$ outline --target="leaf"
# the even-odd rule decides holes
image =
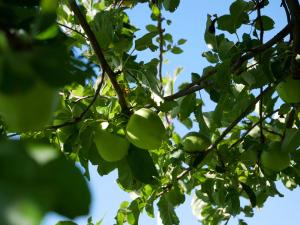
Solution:
[[[253,208],[256,207],[256,196],[253,190],[246,184],[242,182],[241,183],[242,187],[244,191],[245,191],[249,198],[251,203],[251,205]]]
[[[55,224],[56,225],[76,225],[78,224],[71,221],[61,221]]]
[[[290,128],[286,130],[285,136],[283,140],[282,145],[281,147],[282,151],[288,152],[292,152],[296,150],[300,145],[300,130],[295,128]]]
[[[185,39],[182,39],[178,40],[177,44],[180,45],[182,45],[186,43],[188,41]]]
[[[180,47],[176,46],[174,46],[171,51],[172,53],[177,54],[181,54],[183,51]]]
[[[139,180],[142,182],[147,184],[151,184],[155,183],[155,179],[154,178],[158,176],[158,173],[156,169],[152,158],[147,150],[145,150],[138,148],[133,145],[130,145],[129,151],[127,157],[128,164],[131,170],[133,175]]]
[[[251,7],[250,3],[248,3],[242,0],[238,0],[234,2],[233,2],[230,7],[230,15],[224,15],[218,18],[218,29],[227,31],[232,34],[236,32],[236,31],[243,23],[247,23],[249,21],[249,17],[247,13],[247,12]]]
[[[255,28],[258,30],[262,30],[261,25],[260,19],[261,19],[263,27],[264,32],[265,31],[272,30],[274,27],[275,22],[270,17],[266,16],[261,16],[261,18],[257,18],[257,20],[255,22]]]
[[[240,219],[239,220],[239,225],[248,225],[244,220]]]
[[[167,11],[174,12],[177,8],[179,6],[180,0],[163,0],[163,5],[164,7]]]
[[[179,99],[178,101],[179,107],[179,116],[181,120],[187,119],[194,110],[196,105],[196,94],[194,93],[189,95],[188,95]]]
[[[237,190],[233,188],[230,188],[226,196],[226,201],[228,206],[227,209],[228,213],[233,214],[231,215],[236,215],[240,213],[240,203],[239,194]]]
[[[217,54],[210,51],[202,53],[202,56],[206,58],[208,62],[213,63],[217,63],[219,61],[218,56]]]
[[[179,225],[179,221],[180,222],[177,216],[173,205],[167,198],[168,197],[162,196],[157,204],[160,213],[160,217],[164,225]]]
[[[12,213],[25,221],[30,221],[29,223],[34,225],[41,223],[39,221],[44,214],[49,211],[54,211],[71,218],[78,216],[88,214],[91,200],[90,193],[85,180],[77,167],[72,163],[66,160],[62,154],[50,145],[36,143],[14,142],[0,142],[1,149],[0,154],[0,197],[1,201],[0,208],[0,220],[1,224],[15,224],[10,221],[9,217]],[[4,216],[1,212],[7,212]]]
[[[126,159],[124,160],[122,160],[118,165],[118,177],[117,181],[120,186],[124,189],[128,191],[138,190],[142,185],[142,184],[135,176],[128,163]]]
[[[46,178],[45,181],[48,188],[54,190],[55,194],[56,200],[54,204],[54,211],[71,218],[73,218],[80,215],[84,215],[88,214],[91,201],[90,193],[85,180],[79,170],[75,166],[74,164],[68,161],[63,158],[59,158],[52,161],[44,167],[43,167],[41,171],[41,175]]]
[[[138,51],[142,51],[148,48],[152,50],[150,51],[155,51],[158,47],[153,44],[153,38],[158,34],[157,30],[156,32],[151,32],[146,34],[140,38],[135,41],[135,47]]]
[[[185,202],[185,197],[184,192],[177,186],[179,185],[175,185],[166,195],[166,197],[168,200],[174,207],[179,205]]]

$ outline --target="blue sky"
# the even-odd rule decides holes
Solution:
[[[229,7],[232,1],[228,0],[182,0],[179,9],[173,14],[165,13],[164,17],[172,20],[171,26],[167,27],[165,31],[172,34],[175,41],[181,38],[188,39],[187,43],[182,47],[185,52],[180,55],[167,54],[165,57],[170,61],[164,67],[164,74],[168,73],[172,74],[176,68],[180,67],[184,68],[177,81],[177,85],[184,81],[190,81],[190,75],[192,71],[201,74],[203,68],[208,65],[205,60],[201,55],[207,48],[203,39],[207,14],[216,14],[221,15],[229,12]],[[125,200],[130,201],[130,196],[126,193],[121,191],[115,181],[117,176],[116,172],[104,177],[99,177],[94,168],[91,168],[91,179],[90,186],[93,196],[93,201],[90,215],[96,221],[104,218],[103,225],[110,225],[114,224],[114,217],[121,202]],[[278,183],[279,191],[284,194],[284,198],[277,197],[269,199],[264,208],[256,210],[255,218],[245,219],[249,225],[299,225],[300,218],[298,202],[300,198],[300,189],[291,192]],[[283,9],[279,7],[281,0],[271,0],[271,6],[266,10],[262,10],[264,14],[271,15],[275,22],[275,31],[266,33],[265,40],[267,40],[285,25],[286,22]],[[138,7],[134,10],[129,12],[132,23],[138,27],[143,28],[149,23],[151,23],[149,10],[145,7]],[[187,198],[185,204],[176,209],[182,225],[193,225],[200,224],[192,214],[190,206],[191,198]],[[49,214],[44,221],[43,225],[52,225],[62,218],[54,214]],[[140,225],[153,225],[157,224],[156,220],[143,215],[140,221]],[[147,60],[158,54],[153,55],[147,51],[142,53],[138,52],[139,59]],[[177,130],[182,136],[188,131],[182,126],[178,126]],[[76,220],[79,225],[86,225],[86,218],[80,218]],[[206,106],[206,110],[211,110],[214,106],[209,103]],[[237,224],[236,220],[232,219],[229,224]],[[141,30],[137,35],[142,35],[145,30]],[[208,96],[204,94],[204,101],[206,102]]]

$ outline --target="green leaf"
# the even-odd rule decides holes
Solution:
[[[174,207],[179,205],[185,202],[185,196],[183,191],[177,186],[177,185],[173,187],[166,195],[166,197],[168,200]]]
[[[282,151],[288,152],[292,152],[296,150],[300,145],[300,130],[295,128],[290,128],[286,130],[284,139],[283,140],[281,148],[282,148]]]
[[[76,225],[78,224],[71,221],[61,221],[55,224],[56,225]]]
[[[135,145],[130,145],[130,148],[127,157],[128,164],[131,169],[132,172],[135,177],[142,182],[147,184],[151,184],[155,183],[155,179],[154,178],[158,176],[157,170],[156,169],[152,158],[147,150],[140,149],[134,146]]]
[[[135,176],[128,163],[126,159],[124,160],[122,160],[118,165],[118,177],[117,181],[120,186],[124,189],[129,191],[138,190],[142,185],[142,184]]]
[[[164,8],[168,11],[173,12],[176,10],[180,3],[180,0],[163,0],[163,4]]]
[[[219,59],[218,60],[218,56],[217,54],[210,51],[202,53],[202,56],[206,58],[208,62],[213,63],[218,63]]]
[[[177,44],[180,45],[182,45],[186,43],[188,41],[185,39],[182,39],[178,40]]]
[[[253,208],[256,207],[256,196],[253,190],[246,184],[242,182],[241,183],[242,187],[244,191],[245,191],[249,198],[251,203],[251,205]]]
[[[179,225],[179,221],[180,222],[176,214],[173,204],[169,201],[167,197],[163,196],[163,198],[162,196],[157,204],[160,213],[160,217],[164,225]]]
[[[240,213],[240,203],[239,194],[237,190],[233,188],[230,188],[226,196],[226,201],[228,205],[227,209],[229,214],[236,215]]]
[[[194,93],[189,95],[188,95],[179,99],[178,102],[180,108],[179,109],[179,115],[180,119],[184,120],[184,119],[188,118],[193,111],[194,111],[196,103],[196,94]]]
[[[274,28],[275,22],[270,17],[266,16],[261,16],[261,18],[260,19],[258,18],[255,22],[255,28],[258,30],[262,30],[261,26],[261,22],[262,22],[264,32],[265,31],[272,30]],[[260,20],[261,19],[261,21]]]
[[[80,215],[84,215],[88,214],[91,201],[91,196],[85,180],[79,170],[76,168],[74,164],[68,161],[63,158],[59,158],[52,161],[44,167],[43,167],[41,171],[41,175],[46,178],[46,183],[48,188],[55,190],[56,200],[54,204],[54,211],[66,216],[73,218]]]
[[[156,32],[151,32],[146,34],[140,38],[135,41],[135,47],[138,51],[142,51],[148,48],[152,51],[154,51],[158,49],[158,47],[153,44],[153,38],[158,35],[158,34],[157,30]]]
[[[176,46],[174,46],[171,50],[172,53],[177,54],[181,54],[183,51],[180,47]]]

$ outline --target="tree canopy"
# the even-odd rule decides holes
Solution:
[[[185,75],[187,82],[174,86],[180,69],[172,76],[162,74],[166,53],[181,54],[185,39],[174,40],[167,27],[173,22],[164,16],[165,12],[172,13],[180,6],[180,0],[12,0],[0,2],[0,218],[1,225],[39,224],[47,212],[53,211],[71,219],[57,224],[71,225],[76,223],[70,221],[78,216],[88,215],[92,197],[88,185],[90,165],[96,166],[99,176],[104,176],[114,171],[118,172],[117,184],[126,192],[135,192],[137,197],[130,202],[122,202],[115,218],[115,224],[139,225],[139,217],[142,212],[153,218],[156,204],[164,225],[181,224],[175,211],[176,207],[185,203],[186,195],[195,194],[192,204],[193,210],[200,216],[203,225],[227,224],[231,217],[238,217],[241,225],[247,224],[241,216],[253,217],[255,207],[262,207],[269,197],[282,195],[275,186],[279,180],[290,190],[297,188],[300,183],[300,91],[300,6],[298,0],[283,0],[277,3],[286,14],[286,25],[270,39],[265,39],[265,34],[274,30],[274,20],[262,10],[269,7],[269,0],[232,0],[228,15],[207,14],[204,38],[208,48],[202,55],[210,64],[202,70]],[[128,12],[140,4],[148,5],[152,20],[141,37],[135,35],[140,28],[131,23]],[[158,56],[150,60],[138,60],[142,51],[152,51]],[[191,131],[181,136],[176,126],[179,122]],[[215,108],[211,111],[203,110],[206,101],[214,102]],[[210,99],[202,99],[199,90],[206,92]],[[240,202],[243,197],[248,204]],[[93,224],[91,217],[87,224]]]

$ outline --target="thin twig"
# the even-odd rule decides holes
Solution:
[[[159,33],[159,68],[158,75],[160,82],[161,88],[160,86],[162,93],[163,91],[163,78],[162,74],[163,58],[163,54],[164,50],[163,49],[164,39],[163,34],[164,30],[162,28],[162,23],[163,19],[161,13],[160,13],[157,20],[158,20],[157,24],[157,28]]]
[[[84,35],[84,34],[77,30],[68,26],[57,21],[56,23],[60,26],[61,26],[78,34],[82,36],[83,38],[88,39],[87,36]]]
[[[75,118],[71,121],[68,121],[58,125],[55,125],[47,127],[47,129],[51,129],[53,130],[58,129],[62,127],[69,126],[77,123],[83,119],[86,114],[95,102],[96,101],[104,82],[105,73],[102,73],[100,82],[99,83],[96,90],[92,100],[86,108],[79,116]]]
[[[230,149],[234,148],[237,144],[241,143],[248,134],[257,126],[262,122],[273,115],[279,111],[279,109],[278,109],[276,110],[275,110],[267,115],[263,117],[258,121],[251,126],[237,141],[232,144],[229,148]]]
[[[116,74],[111,68],[105,58],[99,43],[95,35],[89,25],[85,17],[80,10],[80,9],[75,0],[69,0],[69,5],[71,10],[73,11],[79,22],[86,34],[96,55],[101,66],[102,70],[106,72],[110,80],[112,85],[115,90],[118,97],[119,103],[121,107],[123,113],[127,114],[131,114],[128,107],[122,90],[118,83],[116,78]]]

